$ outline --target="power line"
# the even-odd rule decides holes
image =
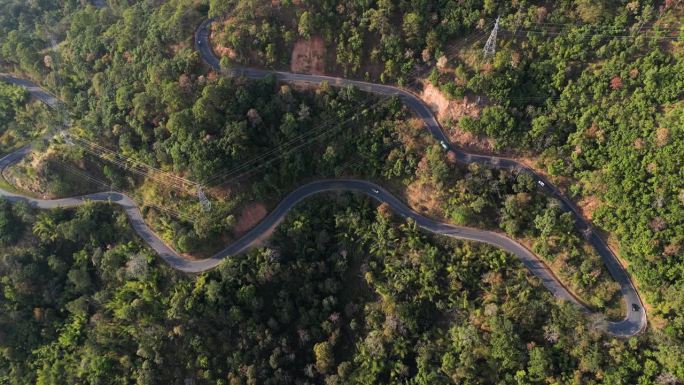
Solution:
[[[66,162],[62,161],[58,159],[55,159],[65,170],[85,179],[89,180],[94,183],[99,184],[111,191],[123,194],[127,194],[123,191],[116,189],[110,184],[103,180],[86,173],[75,167]],[[145,206],[152,207],[160,211],[166,212],[171,215],[177,218],[192,222],[195,219],[176,210],[171,209],[148,203],[143,205]]]
[[[294,147],[283,152],[280,155],[254,167],[247,171],[223,182],[214,187],[219,187],[235,181],[240,179],[252,173],[257,170],[262,168],[272,163],[280,158],[293,152],[301,148],[318,139],[332,130],[332,129],[340,127],[344,123],[348,122],[356,117],[351,117],[342,122],[338,123],[334,126],[327,130]],[[242,170],[244,167],[232,173],[233,174]],[[386,103],[389,99],[384,99],[382,103]],[[380,102],[374,104],[376,105],[380,105]]]
[[[313,134],[316,134],[322,131],[328,132],[331,129],[323,130],[335,120],[340,119],[337,117],[331,117],[320,124],[304,133],[281,144],[253,158],[243,162],[236,166],[213,176],[207,180],[207,184],[218,180],[243,169],[248,166],[268,157],[272,154],[281,151],[288,146],[293,145],[297,142],[305,139]],[[356,106],[359,107],[367,103],[363,103]],[[375,105],[379,104],[378,101]],[[368,107],[374,106],[372,105]]]
[[[128,170],[133,171],[142,176],[148,177],[165,185],[184,192],[194,193],[200,184],[190,180],[167,172],[155,167],[122,154],[91,141],[82,136],[75,135],[72,133],[66,133],[66,137],[72,140],[72,144],[75,144],[94,155],[102,159],[119,165]],[[79,141],[74,143],[73,140]]]
[[[84,171],[79,169],[68,163],[56,158],[52,159],[66,171],[104,187],[108,190],[126,195],[125,192],[114,188],[111,184],[101,179],[89,174]],[[176,210],[171,209],[152,204],[146,203],[145,206],[152,207],[156,209],[167,213],[172,216],[192,223],[197,218],[191,217]]]
[[[67,171],[82,178],[84,178],[90,181],[103,186],[109,190],[115,192],[120,193],[125,195],[126,193],[120,190],[115,189],[110,184],[103,180],[95,177],[73,166],[66,162],[62,161],[58,159],[54,159]],[[152,204],[147,203],[145,205],[168,213],[176,218],[181,219],[192,222],[194,219],[176,210],[166,208]]]
[[[207,198],[200,184],[178,176],[168,173],[144,163],[123,155],[91,141],[83,137],[72,134],[62,131],[62,135],[68,143],[78,146],[92,155],[115,164],[122,168],[133,172],[138,175],[155,180],[169,187],[179,190],[183,190],[192,194],[197,193],[201,207],[206,211],[211,209],[211,203]],[[51,33],[46,30],[46,34],[51,42],[51,50],[55,52],[55,58],[52,59],[53,71],[58,86],[62,83],[58,71],[58,55],[56,49],[57,45]],[[63,119],[62,123],[65,128],[70,126],[65,104],[58,100],[56,109]]]
[[[208,179],[205,183],[209,184],[221,178],[235,174],[241,171],[260,160],[267,158],[271,154],[283,148],[293,144],[307,136],[320,132],[327,124],[326,122],[317,129],[310,130],[306,133],[283,144],[241,164],[229,170],[223,172]],[[311,142],[317,139],[331,130],[336,127],[334,126],[329,129],[308,140],[301,144],[294,147],[294,149],[298,149]],[[247,172],[230,179],[219,184],[217,186],[221,186],[226,184],[249,173]],[[293,151],[293,148],[268,161],[265,164],[270,164],[275,160]],[[420,68],[415,68],[407,74],[408,76],[420,72]],[[371,108],[378,106],[384,100],[380,100],[369,106]],[[345,120],[340,123],[345,123],[354,118],[352,117]],[[415,79],[408,84],[412,84],[418,80],[414,78]],[[256,168],[260,168],[264,166],[263,164]],[[482,39],[481,37],[478,41]]]
[[[602,33],[588,33],[588,32],[584,35],[593,36],[599,36],[611,39],[623,39],[643,37],[655,39],[659,40],[668,39],[672,39],[674,40],[679,39],[679,36],[671,35],[662,36],[658,34],[653,34],[641,33],[637,35],[610,35],[606,32]],[[569,31],[555,31],[539,29],[518,29],[515,33],[520,32],[536,34],[543,35],[555,36],[562,35],[567,35]],[[506,33],[514,33],[514,32],[509,30],[505,30]],[[581,30],[576,32],[582,32]]]
[[[243,168],[244,166],[258,161],[282,149],[319,131],[329,125],[336,117],[332,117],[325,120],[320,124],[294,138],[290,139],[284,143],[282,143],[271,149],[239,164],[231,169],[220,172],[208,179],[207,184],[221,178],[237,169]]]
[[[188,192],[194,193],[200,184],[166,172],[162,170],[121,154],[89,140],[85,139],[84,137],[65,132],[63,137],[70,139],[73,144],[77,145],[92,154],[104,160],[115,163],[140,175],[149,177],[171,187]],[[107,158],[112,157],[113,159]]]
[[[633,39],[641,37],[644,37],[648,39],[665,40],[675,40],[679,39],[679,36],[670,36],[650,35],[646,34],[632,35],[615,35],[593,34],[589,34],[589,36],[599,36],[604,37],[610,39]],[[544,35],[556,36],[561,35],[567,35],[567,32],[551,32],[547,31],[527,30],[519,30],[520,32]],[[510,30],[506,32],[511,33]]]
[[[288,150],[258,166],[255,169],[261,168],[286,155],[294,150],[302,147],[307,144],[312,142],[336,127],[334,126],[326,130],[322,130],[328,125],[327,122],[314,129],[309,131],[280,145],[241,164],[214,176],[205,181],[205,184],[210,184],[219,179],[234,175],[259,161],[266,159],[272,154],[298,142],[308,136],[315,134],[317,135],[296,146],[292,149]],[[236,179],[241,178],[250,173],[249,171],[227,180],[217,185],[217,187],[224,185]],[[486,31],[482,31],[474,36],[482,35],[475,42],[482,40],[486,35]],[[415,68],[407,74],[408,76],[420,72],[420,68]],[[446,54],[450,54],[454,49],[458,49],[458,45],[449,49]],[[378,105],[383,101],[379,101],[369,106],[372,108]],[[471,35],[460,45],[465,45],[465,42],[473,36]],[[347,119],[340,123],[346,123],[354,117]],[[412,84],[418,80],[414,78],[409,84]]]
[[[208,185],[217,180],[236,173],[244,169],[250,165],[269,156],[271,154],[286,146],[294,143],[299,140],[301,140],[303,136],[318,132],[319,131],[313,129],[299,137],[293,139],[250,160],[242,163],[239,165],[212,177],[204,182]],[[483,35],[474,42],[482,40],[486,35],[486,31],[483,30],[474,36]],[[410,76],[413,74],[419,73],[421,69],[415,68],[406,75]],[[447,54],[451,54],[454,49],[458,49],[458,46],[450,48],[447,52]],[[383,101],[379,101],[368,107],[371,108],[375,107]],[[222,186],[236,178],[227,181],[221,183],[216,186]],[[471,35],[462,42],[461,46],[465,45],[465,42],[473,36]],[[408,85],[415,83],[418,80],[414,78]],[[343,121],[343,123],[348,121],[352,118]],[[313,139],[316,140],[320,135]],[[266,164],[269,164],[273,161],[270,161]],[[302,147],[301,145],[294,148]],[[486,25],[483,29],[487,29]],[[312,141],[310,139],[307,143]],[[243,175],[236,177],[239,178]],[[282,155],[276,158],[282,157]],[[331,130],[326,130],[327,132]]]
[[[522,25],[537,26],[541,26],[544,28],[558,27],[573,28],[588,28],[608,30],[627,30],[631,29],[635,25],[620,27],[622,26],[615,26],[595,24],[569,23],[559,23],[537,22],[523,22]],[[679,29],[670,27],[664,29],[673,32],[677,32]],[[660,31],[660,29],[656,26],[646,30],[655,31]],[[642,27],[645,22],[643,21],[639,23]]]
[[[204,183],[209,184],[213,182],[230,174],[233,174],[237,171],[231,170],[227,170],[218,175],[213,176]],[[279,149],[273,149],[263,154],[258,156],[254,159],[247,162],[252,163],[259,160],[272,153]],[[411,75],[416,74],[420,72],[420,68],[415,68],[406,75]],[[484,32],[479,32],[476,36],[484,33],[485,35],[476,40],[476,42],[482,40],[486,35],[486,31],[482,31]],[[449,54],[459,47],[458,46],[450,48],[451,49],[447,50],[447,54]],[[369,106],[369,108],[376,107],[382,102],[379,101]],[[242,164],[234,168],[238,171],[245,168]],[[409,85],[414,83],[418,80],[415,79],[408,83]],[[470,36],[461,44],[463,45],[472,36]],[[296,138],[290,141],[294,142],[300,138]],[[222,183],[218,186],[225,184],[226,183]],[[487,29],[486,25],[484,28]]]

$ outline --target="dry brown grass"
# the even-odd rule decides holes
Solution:
[[[441,208],[441,195],[439,190],[426,183],[414,182],[407,186],[405,194],[409,206],[418,212],[425,215],[437,218],[442,218],[444,214]]]
[[[662,147],[666,145],[669,141],[670,134],[670,130],[665,127],[661,127],[656,130],[655,140],[655,144],[659,147]]]
[[[291,63],[290,68],[292,72],[301,73],[307,73],[320,75],[325,73],[325,57],[326,51],[323,39],[319,36],[315,36],[310,39],[297,41],[294,45],[291,57]]]
[[[436,87],[432,85],[429,81],[423,81],[423,87],[420,96],[422,100],[426,102],[435,113],[440,121],[451,120],[456,120],[464,116],[469,116],[476,117],[480,114],[481,107],[476,103],[469,101],[467,97],[457,100],[451,100]]]
[[[578,202],[577,200],[577,205],[579,209],[583,216],[589,220],[592,220],[593,214],[597,208],[601,203],[600,199],[598,197],[591,195],[583,196]]]
[[[258,202],[254,202],[244,207],[239,215],[235,226],[233,230],[236,236],[240,236],[245,233],[250,229],[257,224],[266,216],[268,212],[264,204]]]

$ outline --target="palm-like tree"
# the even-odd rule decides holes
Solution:
[[[56,241],[57,237],[57,225],[52,217],[45,213],[43,213],[38,216],[36,221],[32,229],[34,234],[44,243]]]

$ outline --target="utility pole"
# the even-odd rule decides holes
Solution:
[[[497,34],[499,27],[499,23],[500,17],[497,17],[495,24],[491,33],[487,41],[483,50],[484,57],[486,58],[494,56],[496,49],[496,44]]]

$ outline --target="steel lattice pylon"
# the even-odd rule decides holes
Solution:
[[[494,56],[496,49],[496,44],[497,34],[499,27],[499,23],[500,17],[497,17],[496,21],[488,39],[483,50],[483,53],[485,58]]]
[[[211,209],[211,201],[209,201],[202,187],[203,186],[198,186],[197,189],[198,198],[201,205],[203,211],[208,213]]]

